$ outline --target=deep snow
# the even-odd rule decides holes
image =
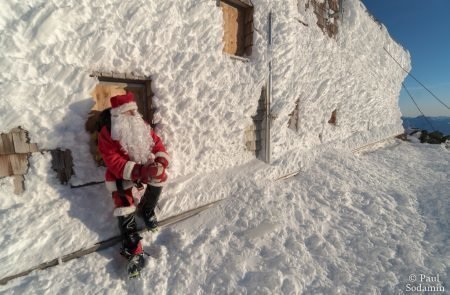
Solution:
[[[305,166],[299,175],[283,181],[274,181],[268,165],[255,161],[238,167],[182,182],[164,192],[160,217],[176,213],[179,209],[193,207],[197,204],[226,197],[224,202],[194,218],[163,230],[156,235],[146,234],[144,240],[147,250],[158,258],[150,258],[141,281],[129,284],[124,278],[124,260],[118,255],[118,246],[110,249],[14,280],[0,288],[3,292],[22,294],[42,293],[89,294],[97,293],[120,294],[128,292],[166,294],[336,294],[396,294],[406,290],[410,274],[439,275],[442,286],[448,291],[450,255],[449,242],[450,191],[449,172],[450,152],[439,145],[416,144],[392,140],[381,149],[355,154],[329,149]],[[2,277],[25,269],[40,262],[62,255],[118,233],[107,197],[101,198],[91,193],[93,188],[79,189],[76,193],[51,181],[45,157],[35,158],[32,165],[33,173],[27,180],[36,185],[35,193],[26,198],[12,198],[2,204],[1,222],[3,231],[1,246]]]

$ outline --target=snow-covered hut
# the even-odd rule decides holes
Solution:
[[[103,173],[92,156],[91,143],[95,136],[86,131],[90,116],[108,106],[108,98],[121,89],[133,91],[139,99],[140,109],[164,139],[173,160],[169,172],[172,180],[229,168],[259,158],[281,167],[280,157],[289,153],[300,164],[314,150],[324,146],[352,149],[402,132],[398,97],[405,74],[396,61],[408,70],[410,66],[410,54],[390,37],[385,27],[372,19],[359,0],[251,0],[101,1],[50,1],[34,0],[30,2],[7,1],[2,4],[0,54],[2,138],[19,126],[28,132],[29,139],[38,145],[40,151],[70,150],[75,174],[70,181],[73,185],[102,180]],[[72,167],[59,167],[67,171]]]

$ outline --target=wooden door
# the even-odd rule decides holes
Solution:
[[[125,90],[133,93],[137,104],[139,113],[140,113],[147,122],[149,122],[149,115],[147,103],[148,105],[148,103],[145,91],[145,84],[128,83],[125,88]]]

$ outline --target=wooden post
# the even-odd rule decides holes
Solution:
[[[14,183],[14,193],[17,195],[21,194],[25,191],[24,180],[25,180],[23,175],[14,175],[13,181]]]

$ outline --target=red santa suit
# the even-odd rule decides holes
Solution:
[[[131,158],[124,149],[119,141],[112,138],[111,134],[105,125],[101,130],[98,136],[98,147],[107,168],[105,175],[105,183],[108,190],[112,193],[116,209],[113,215],[120,216],[129,214],[135,211],[134,200],[130,189],[134,186],[132,179],[132,172],[134,167],[137,163],[131,160]],[[111,100],[112,107],[111,112],[112,116],[131,110],[137,110],[137,106],[131,93]],[[150,152],[155,156],[153,157],[157,162],[159,158],[168,165],[169,160],[169,156],[164,146],[162,141],[150,127],[150,131],[149,135],[153,140],[153,145]],[[122,200],[118,195],[116,183],[118,179],[122,180],[123,187],[129,204],[123,204]],[[148,184],[152,186],[163,186],[165,182],[153,177]],[[164,173],[164,169],[161,165],[162,173]]]
[[[124,179],[124,189],[127,189],[125,182],[129,183],[129,188],[133,185],[131,178],[131,173],[136,162],[130,160],[129,156],[122,147],[119,141],[112,139],[109,131],[105,125],[101,130],[98,137],[98,147],[105,163],[107,168],[105,175],[106,186],[110,192],[117,190],[116,183],[116,179]],[[168,159],[169,156],[164,146],[162,141],[153,130],[151,130],[149,136],[151,136],[154,142],[154,145],[151,151],[155,156],[155,158],[162,157]],[[156,186],[162,186],[165,184],[153,178],[149,184]]]

